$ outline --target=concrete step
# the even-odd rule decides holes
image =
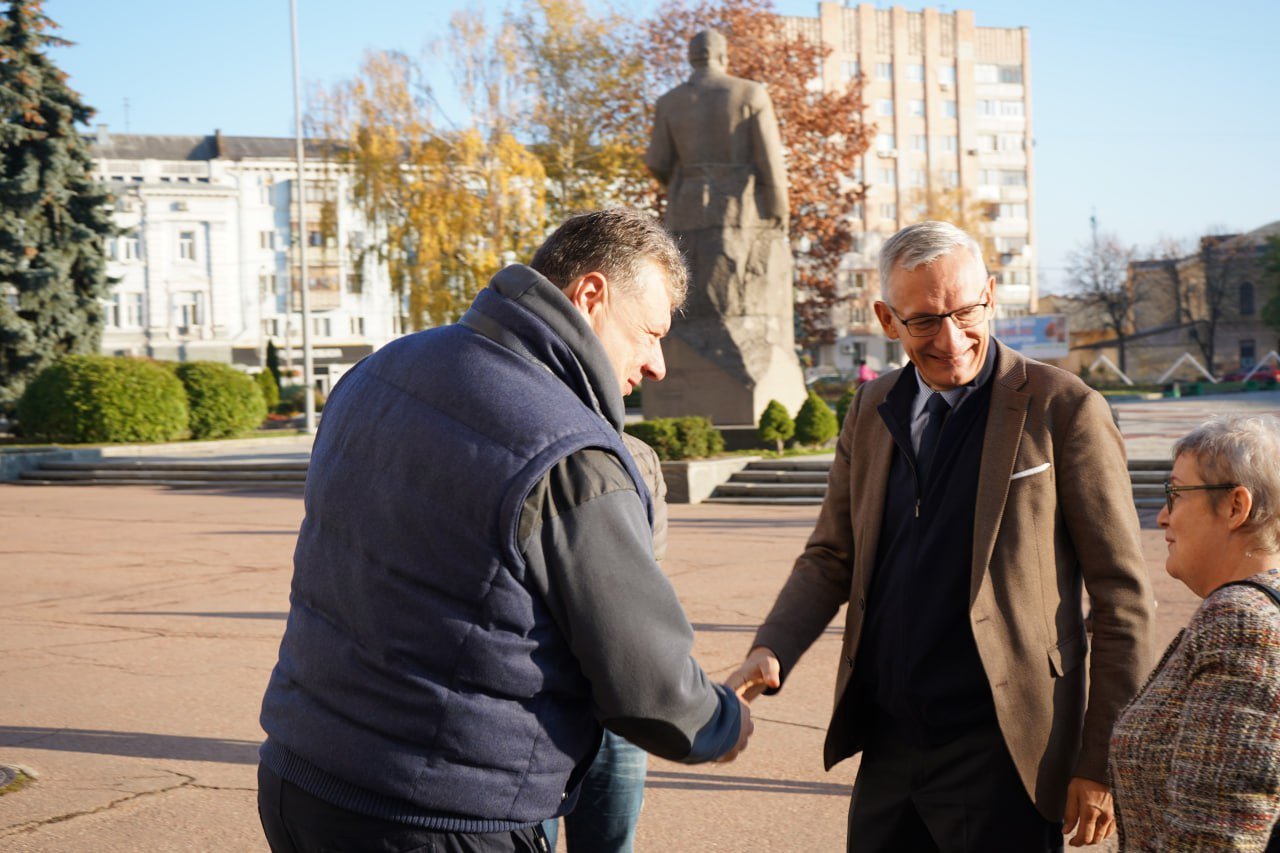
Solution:
[[[119,479],[99,479],[91,477],[80,479],[51,479],[29,478],[24,475],[22,479],[10,481],[6,485],[29,486],[158,486],[187,489],[211,489],[216,488],[229,489],[280,490],[300,491],[305,485],[304,481],[280,480],[190,480],[168,479],[137,480]]]
[[[758,471],[820,471],[825,472],[830,469],[834,456],[817,456],[815,457],[799,457],[770,460],[760,460],[750,463],[745,470]]]
[[[41,463],[40,470],[56,471],[205,471],[218,473],[229,471],[276,472],[307,472],[308,461],[242,462],[209,462],[197,460],[185,461],[159,461],[132,459],[120,460],[104,460],[90,461],[53,461]]]
[[[738,483],[731,481],[721,485],[715,490],[714,497],[774,497],[778,498],[797,497],[815,498],[819,500],[825,496],[826,490],[825,484],[784,483]]]
[[[828,470],[803,471],[783,470],[755,470],[749,467],[733,475],[730,482],[739,483],[785,483],[826,484],[828,477]]]
[[[84,481],[107,482],[154,482],[166,480],[215,483],[234,482],[305,482],[307,471],[277,470],[243,470],[227,468],[222,470],[204,470],[171,469],[167,470],[82,468],[73,470],[53,470],[42,467],[20,473],[18,482],[38,480],[64,482]]]
[[[732,497],[714,495],[703,502],[709,503],[728,504],[779,505],[821,505],[823,498],[815,497],[756,497],[746,496]]]

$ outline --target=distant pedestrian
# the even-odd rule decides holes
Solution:
[[[860,359],[858,363],[858,368],[857,381],[859,386],[864,383],[875,379],[878,375],[876,371],[870,367],[865,359]]]

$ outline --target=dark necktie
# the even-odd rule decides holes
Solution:
[[[918,466],[921,483],[927,482],[934,459],[943,425],[951,406],[941,393],[933,392],[925,404],[930,418],[923,432],[917,455]]]

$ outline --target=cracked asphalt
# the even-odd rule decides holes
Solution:
[[[156,487],[0,487],[0,581],[5,626],[0,633],[0,764],[21,767],[37,778],[31,785],[0,797],[0,851],[265,851],[256,815],[255,786],[258,705],[284,628],[292,551],[303,508],[298,492],[172,491]],[[793,851],[842,851],[849,789],[857,767],[852,761],[824,774],[820,759],[839,647],[839,629],[830,629],[801,662],[780,694],[755,703],[756,734],[745,754],[733,764],[690,767],[652,760],[637,850],[735,851],[747,848]],[[724,677],[737,664],[811,529],[817,507],[674,506],[667,570],[696,630],[696,654],[712,677]],[[1203,406],[1120,405],[1122,427],[1133,434],[1131,455],[1163,455],[1171,439],[1223,402]],[[1158,598],[1158,641],[1162,647],[1187,620],[1198,601],[1163,572],[1164,544],[1151,513],[1144,513],[1144,547]]]

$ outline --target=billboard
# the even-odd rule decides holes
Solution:
[[[1028,357],[1038,359],[1051,359],[1066,358],[1069,349],[1066,317],[1063,313],[995,319],[994,335],[1004,344]]]

